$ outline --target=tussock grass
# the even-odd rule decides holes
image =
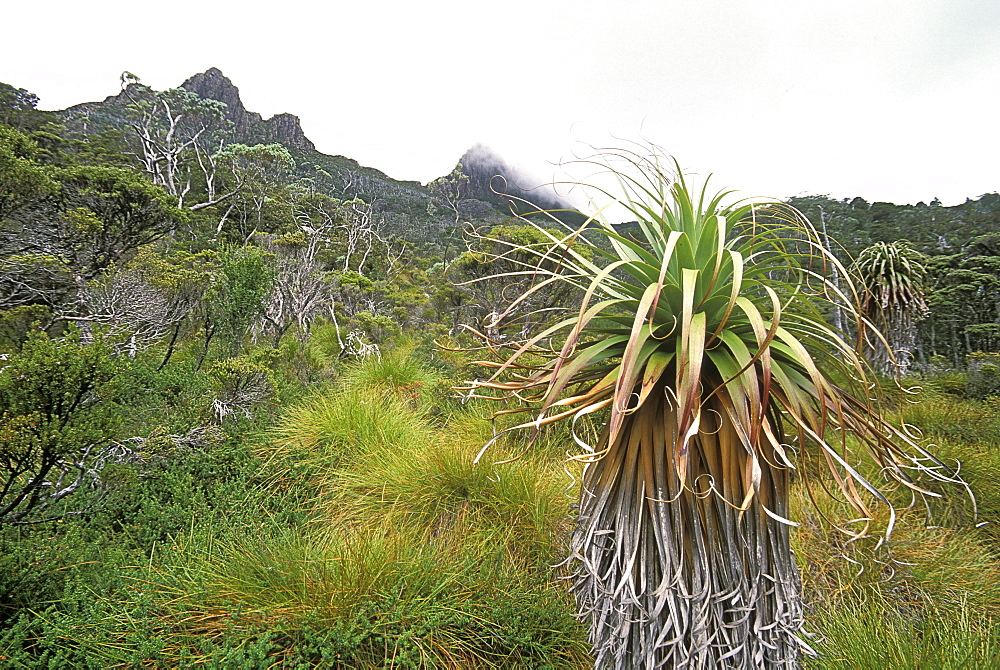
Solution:
[[[431,400],[430,396],[434,390],[444,383],[443,377],[422,362],[415,353],[411,345],[405,343],[379,356],[370,356],[344,371],[340,383],[345,388],[358,388],[375,389],[395,394],[404,399],[426,403]]]
[[[959,398],[927,387],[914,396],[891,393],[899,417],[904,422],[918,428],[925,438],[934,441],[950,441],[1000,449],[1000,399],[975,400]]]
[[[268,648],[267,658],[291,666],[301,662],[347,668],[582,668],[591,665],[584,630],[574,616],[571,598],[550,565],[563,557],[561,545],[570,517],[567,477],[558,461],[542,456],[494,464],[514,453],[503,445],[478,464],[472,463],[478,447],[493,434],[490,423],[473,412],[455,412],[436,428],[427,421],[424,400],[410,391],[419,383],[438,383],[427,370],[406,357],[369,359],[343,376],[337,389],[308,398],[289,410],[269,436],[270,462],[303,465],[320,494],[313,504],[311,522],[296,528],[272,524],[256,533],[213,540],[193,536],[182,546],[172,567],[152,571],[150,581],[164,604],[159,618],[170,633],[163,657],[211,665],[216,657],[197,651],[207,643],[215,651],[235,638]]]
[[[901,514],[888,544],[876,550],[871,539],[859,547],[823,518],[843,524],[851,518],[847,505],[826,491],[814,489],[815,505],[801,485],[794,488],[791,503],[794,518],[804,524],[793,535],[793,544],[802,573],[807,609],[807,628],[822,640],[814,645],[821,656],[804,664],[808,668],[958,668],[991,667],[1000,652],[1000,568],[992,529],[1000,518],[997,450],[987,445],[947,438],[939,439],[933,450],[946,462],[957,467],[977,497],[979,516],[974,518],[971,500],[959,486],[940,490],[946,496],[932,503],[929,517],[922,505]],[[925,434],[941,435],[956,429],[947,422],[965,420],[979,411],[974,403],[933,396],[928,406],[903,405],[906,419]],[[904,507],[909,497],[901,487],[894,492],[896,505]],[[886,514],[881,514],[871,521],[877,532],[887,527]],[[874,472],[878,469],[867,463],[865,469]]]
[[[264,630],[277,635],[275,655],[285,663],[320,660],[344,668],[390,667],[493,668],[584,668],[590,664],[583,632],[575,618],[569,596],[544,563],[529,557],[518,527],[500,525],[476,513],[457,513],[445,524],[414,523],[413,511],[399,506],[348,505],[349,489],[338,499],[340,504],[321,508],[321,521],[302,529],[273,527],[259,536],[193,544],[183,550],[180,563],[155,575],[152,581],[169,605],[161,617],[171,630],[174,648],[163,653],[176,658],[196,647],[199,638],[220,642],[226,637],[258,638]],[[322,641],[322,656],[311,656],[303,649]]]
[[[915,611],[901,611],[896,602],[876,590],[864,594],[853,594],[838,601],[836,607],[821,612],[815,618],[826,636],[826,643],[821,646],[823,656],[806,664],[808,669],[845,668],[864,670],[902,670],[992,668],[1000,656],[1000,627],[995,616],[966,603],[947,609],[931,607]]]
[[[988,542],[996,557],[1000,559],[1000,483],[997,478],[1000,471],[1000,406],[997,399],[980,400],[962,399],[930,390],[917,395],[918,402],[899,403],[898,410],[901,419],[923,435],[927,442],[934,442],[934,451],[945,463],[954,468],[969,487],[975,502],[968,496],[951,489],[938,489],[944,496],[932,504],[933,524],[954,528],[975,528],[974,535]]]
[[[404,445],[430,441],[432,435],[431,428],[424,416],[412,408],[407,401],[392,394],[379,393],[367,387],[349,387],[342,390],[314,395],[289,409],[273,429],[270,443],[271,461],[284,462],[293,461],[324,470],[341,466],[355,459],[397,449]]]
[[[457,525],[451,533],[428,534],[391,515],[359,518],[346,515],[317,532],[272,525],[256,533],[218,538],[196,533],[177,540],[166,555],[131,581],[128,603],[114,602],[94,592],[83,612],[90,618],[81,622],[56,612],[48,626],[60,633],[61,645],[85,653],[91,667],[154,665],[161,667],[493,668],[587,668],[590,664],[583,633],[564,589],[545,571],[528,569],[510,555],[509,544]]]
[[[561,558],[553,547],[560,547],[569,527],[572,480],[559,463],[532,454],[517,459],[511,451],[501,448],[488,452],[478,464],[472,447],[489,439],[489,424],[475,416],[459,415],[441,430],[437,440],[427,443],[412,442],[398,449],[384,451],[366,458],[363,467],[349,468],[339,474],[337,491],[323,505],[330,510],[346,506],[357,510],[359,514],[392,514],[430,532],[442,532],[463,524],[472,532],[494,536],[498,531],[530,556],[545,556],[550,560]]]
[[[97,551],[73,558],[72,583],[60,593],[72,603],[22,620],[0,636],[0,654],[9,655],[43,631],[49,648],[34,647],[29,657],[67,668],[85,657],[94,667],[153,665],[180,667],[486,668],[591,668],[585,627],[573,617],[574,606],[554,564],[563,558],[580,476],[578,464],[565,464],[564,453],[576,451],[566,430],[553,426],[532,441],[526,433],[501,439],[474,464],[475,453],[496,433],[521,419],[516,414],[491,423],[478,407],[455,408],[429,423],[424,400],[394,390],[409,384],[398,366],[387,373],[368,361],[345,374],[336,388],[291,406],[258,450],[270,463],[237,486],[210,488],[228,514],[205,515],[197,505],[190,520],[171,519],[144,559],[116,576],[115,588],[91,585],[87,574],[119,559]],[[1000,653],[1000,570],[994,524],[1000,519],[1000,447],[990,442],[988,404],[930,395],[930,405],[901,405],[905,418],[938,443],[934,450],[950,463],[957,460],[981,507],[977,520],[959,488],[933,504],[930,529],[922,506],[902,513],[887,549],[872,550],[887,520],[884,512],[873,520],[871,538],[859,548],[827,521],[844,524],[854,516],[837,494],[816,487],[814,504],[798,479],[792,487],[790,517],[803,525],[791,534],[806,597],[806,629],[821,657],[803,661],[807,668],[990,668]],[[281,469],[294,462],[304,466],[308,488],[299,477],[278,478]],[[972,438],[951,423],[980,421],[982,439]],[[206,487],[230,462],[219,453],[219,470],[198,470]],[[184,478],[170,495],[176,504],[196,483]],[[880,476],[872,463],[861,463],[865,476]],[[896,507],[905,507],[909,498],[896,489]]]

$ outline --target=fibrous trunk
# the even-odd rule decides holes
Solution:
[[[866,343],[866,356],[877,373],[884,376],[898,379],[906,376],[912,360],[912,353],[916,346],[917,320],[911,310],[897,306],[878,311],[872,318],[876,326],[885,337],[885,341],[870,337]]]
[[[585,473],[577,527],[572,538],[570,562],[574,567],[574,592],[582,614],[588,616],[596,668],[797,668],[801,644],[797,635],[803,624],[798,571],[790,548],[788,525],[772,518],[761,508],[787,519],[789,471],[782,458],[751,443],[746,430],[732,423],[722,402],[703,412],[701,430],[690,442],[686,475],[683,486],[676,466],[678,454],[677,418],[665,392],[652,396],[629,417],[614,445],[598,444],[607,453],[589,464]],[[780,429],[774,416],[765,418],[769,428],[780,440]],[[748,489],[756,492],[747,502]]]

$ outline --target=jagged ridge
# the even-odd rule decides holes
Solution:
[[[284,112],[265,120],[260,113],[247,110],[241,98],[239,89],[219,68],[211,67],[186,79],[179,87],[201,97],[225,103],[226,117],[233,125],[232,141],[248,144],[280,143],[288,148],[296,158],[298,176],[311,177],[319,188],[332,196],[342,198],[360,197],[375,204],[390,230],[409,239],[427,239],[456,234],[449,216],[428,212],[428,202],[433,197],[426,187],[415,181],[396,180],[377,169],[360,165],[357,161],[343,156],[321,153],[304,133],[298,116]],[[477,143],[462,155],[461,161],[464,171],[470,178],[470,186],[461,207],[463,218],[492,225],[508,219],[511,211],[527,211],[520,201],[526,200],[543,209],[572,209],[572,205],[549,187],[539,186],[540,182],[509,163],[493,150]],[[85,135],[102,126],[119,127],[121,122],[120,110],[129,103],[129,96],[123,91],[102,101],[75,105],[61,113]]]
[[[274,142],[283,144],[288,147],[308,151],[316,151],[315,145],[306,136],[302,130],[300,120],[297,116],[287,113],[278,114],[265,121],[260,113],[247,111],[240,98],[239,89],[217,68],[213,67],[204,72],[196,74],[181,84],[181,88],[197,94],[203,98],[220,101],[227,105],[227,119],[234,124],[237,137],[250,142],[270,143]]]

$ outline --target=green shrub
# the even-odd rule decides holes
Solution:
[[[967,356],[968,378],[966,391],[969,398],[981,399],[1000,394],[1000,368],[998,364],[1000,360],[1000,354],[976,352]]]
[[[20,352],[12,355],[0,367],[0,525],[25,521],[32,517],[58,516],[66,511],[56,509],[62,499],[74,492],[99,489],[99,472],[105,463],[116,459],[113,442],[121,437],[125,398],[118,382],[124,369],[122,361],[112,355],[111,347],[99,339],[92,342],[81,341],[79,330],[71,329],[65,338],[53,339],[38,330],[30,333]]]

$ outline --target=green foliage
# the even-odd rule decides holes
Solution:
[[[216,159],[229,165],[235,174],[238,181],[245,182],[249,180],[262,183],[256,184],[259,189],[267,180],[274,181],[285,176],[295,168],[295,160],[284,145],[274,143],[266,145],[259,144],[251,146],[237,143],[228,145],[216,155]]]
[[[139,663],[170,658],[163,653],[167,630],[161,620],[163,612],[147,585],[150,575],[138,566],[175,564],[182,544],[258,533],[264,517],[277,526],[302,523],[301,488],[284,486],[261,474],[245,432],[238,440],[219,441],[216,437],[184,441],[143,466],[138,475],[125,481],[88,514],[69,523],[0,529],[0,658],[14,667],[105,667],[116,662]],[[258,652],[247,650],[245,640],[218,643],[212,652],[222,659],[256,658]]]
[[[167,235],[183,217],[164,192],[131,170],[110,167],[74,165],[57,169],[37,168],[52,187],[23,190],[33,182],[26,178],[18,188],[5,193],[0,183],[0,207],[8,207],[7,220],[0,211],[0,307],[12,307],[21,304],[47,304],[64,313],[79,315],[89,309],[86,283],[143,246]]]
[[[346,387],[359,387],[388,392],[405,399],[417,400],[425,398],[423,394],[430,389],[443,383],[442,379],[432,371],[414,354],[412,344],[397,343],[396,347],[380,356],[367,358],[349,368],[343,373],[341,384]]]
[[[113,664],[266,668],[276,663],[354,668],[389,667],[589,668],[586,639],[563,587],[548,568],[563,549],[572,489],[556,448],[533,446],[533,456],[496,464],[529,446],[517,440],[495,445],[488,461],[474,465],[475,448],[494,434],[489,421],[455,409],[437,429],[427,424],[420,411],[435,398],[411,390],[441,385],[415,355],[389,352],[381,360],[370,358],[346,370],[325,404],[339,408],[292,426],[318,398],[300,403],[262,443],[247,423],[236,437],[178,447],[166,433],[150,435],[148,453],[161,456],[117,471],[114,491],[84,517],[46,527],[0,528],[0,656],[15,667],[107,667]],[[935,522],[962,530],[926,529],[918,514],[901,519],[891,541],[893,575],[870,559],[849,553],[868,568],[861,578],[853,578],[859,567],[843,559],[844,538],[814,517],[816,506],[797,486],[791,513],[805,524],[794,536],[812,615],[808,629],[824,635],[826,643],[811,642],[822,655],[806,668],[882,662],[887,667],[934,663],[934,643],[945,667],[968,655],[976,663],[994,651],[999,578],[990,526],[973,531],[971,510],[960,500],[935,508]],[[902,406],[906,418],[932,436],[967,435],[968,443],[952,439],[938,449],[946,459],[958,457],[980,503],[978,522],[1000,519],[992,440],[995,409],[953,397]],[[176,385],[182,385],[178,404],[190,403],[211,374],[186,372],[181,359],[158,372],[152,366],[128,383],[147,392],[129,411],[151,422]],[[848,513],[848,507],[831,499],[819,506],[833,517]],[[872,625],[885,640],[878,648],[870,642]]]
[[[274,207],[283,197],[289,182],[289,173],[294,169],[295,161],[287,149],[279,144],[258,145],[249,146],[237,143],[228,145],[213,158],[225,170],[223,186],[233,193],[230,203],[236,210],[230,213],[238,220],[240,237],[246,239],[255,231],[274,231],[280,227],[279,222],[288,214],[287,207]]]
[[[452,334],[461,325],[469,326],[490,336],[495,336],[498,328],[520,329],[522,334],[542,323],[553,320],[553,315],[575,310],[582,292],[570,282],[552,282],[551,275],[565,259],[565,250],[552,250],[553,240],[564,237],[566,233],[552,227],[552,220],[531,226],[526,219],[518,222],[495,226],[485,233],[475,232],[469,250],[456,257],[447,267],[444,274],[448,284],[437,286],[434,297],[437,308],[450,318]],[[584,244],[571,244],[575,253],[588,262],[594,253]],[[524,297],[517,305],[509,304],[518,296]]]
[[[352,287],[362,292],[371,292],[375,287],[374,281],[357,272],[348,270],[338,274],[340,287]]]
[[[31,332],[35,330],[38,323],[46,320],[49,315],[49,311],[44,305],[22,305],[9,309],[0,311],[0,351],[6,351],[19,350]]]
[[[424,529],[429,533],[455,528],[491,537],[493,542],[510,546],[510,561],[527,560],[551,563],[559,559],[557,548],[564,545],[569,529],[569,508],[571,500],[565,489],[571,480],[557,460],[538,457],[519,459],[515,450],[499,450],[493,456],[498,463],[477,463],[469,446],[491,437],[491,425],[484,419],[463,413],[451,416],[432,440],[404,442],[372,453],[358,465],[340,473],[336,490],[323,506],[330,510],[349,508],[361,515],[390,514],[407,527]]]
[[[204,179],[209,201],[213,201],[214,165],[211,155],[229,134],[232,125],[225,120],[227,105],[220,101],[201,98],[198,94],[179,88],[158,92],[140,83],[136,75],[126,72],[122,74],[122,105],[117,112],[127,129],[125,139],[147,176],[170,195],[177,207],[182,207],[191,185],[191,175],[196,165]]]
[[[363,310],[354,316],[360,330],[366,335],[368,339],[376,344],[382,344],[394,336],[400,334],[400,326],[396,321],[387,316],[373,313],[367,310]]]
[[[13,129],[0,125],[0,224],[15,212],[31,203],[57,192],[58,186],[49,169],[39,164],[35,159],[37,145],[29,138]]]
[[[265,252],[258,247],[249,246],[230,250],[224,253],[220,260],[221,282],[217,289],[216,300],[220,310],[225,331],[233,343],[233,353],[238,352],[250,327],[264,312],[267,298],[272,290],[275,272]]]
[[[866,292],[862,300],[862,306],[866,314],[874,314],[876,310],[888,310],[895,308],[920,312],[926,309],[923,298],[926,271],[924,255],[912,249],[907,241],[901,240],[890,243],[878,243],[863,250],[856,260],[854,267],[860,278],[860,285]]]
[[[175,228],[184,217],[163,191],[132,171],[119,168],[80,166],[60,170],[56,175],[62,186],[59,207],[64,216],[70,216],[67,227],[57,231],[58,248],[72,265],[83,265],[93,277],[93,271],[105,268],[127,253],[158,239]],[[79,212],[75,218],[70,212]]]
[[[122,488],[70,535],[61,534],[45,557],[34,555],[23,537],[6,536],[15,551],[2,554],[11,579],[0,584],[10,616],[0,638],[0,654],[29,666],[44,662],[83,667],[144,663],[268,666],[276,662],[350,667],[413,667],[584,668],[588,663],[584,639],[560,583],[551,579],[552,533],[566,513],[565,477],[554,463],[538,470],[535,461],[487,470],[472,465],[467,443],[489,432],[489,423],[469,416],[437,433],[422,421],[404,387],[388,393],[400,399],[368,413],[370,399],[428,374],[418,366],[404,364],[360,371],[332,398],[362,416],[349,426],[336,419],[320,427],[323,443],[349,449],[360,458],[340,459],[312,472],[311,485],[283,466],[289,458],[310,457],[293,446],[278,447],[273,465],[258,473],[243,440],[172,453],[137,478],[123,479]],[[315,495],[318,490],[330,493],[305,525],[295,495]],[[62,559],[83,564],[49,571],[42,580],[30,580],[32,560],[58,567]],[[380,475],[399,493],[421,490],[410,501],[378,493]],[[388,455],[413,456],[408,465]]]
[[[429,373],[401,358],[387,364],[367,359],[347,375],[336,393],[307,400],[291,410],[272,435],[271,462],[307,464],[313,484],[325,491],[309,528],[289,528],[268,524],[249,539],[236,537],[207,544],[194,539],[180,546],[180,562],[158,570],[149,580],[170,604],[159,619],[172,631],[160,652],[174,658],[225,658],[234,638],[265,650],[271,662],[335,663],[338,667],[585,667],[587,650],[564,593],[549,577],[554,538],[566,513],[565,477],[554,464],[539,469],[537,460],[488,470],[474,465],[467,449],[471,434],[479,439],[491,429],[486,421],[467,416],[435,432],[412,407],[408,388]],[[283,478],[298,476],[286,469]]]
[[[979,667],[981,654],[995,654],[997,617],[1000,612],[1000,570],[996,525],[1000,517],[1000,486],[995,475],[999,467],[1000,426],[994,406],[928,390],[915,395],[896,393],[898,418],[935,444],[935,451],[943,463],[957,471],[970,488],[971,496],[936,487],[946,497],[927,500],[928,509],[911,509],[902,514],[888,543],[877,549],[862,549],[846,535],[829,531],[830,521],[853,516],[844,502],[826,491],[797,489],[792,502],[803,525],[795,535],[795,547],[812,613],[810,629],[820,636],[816,647],[821,656],[804,667]],[[896,505],[912,504],[912,493],[902,486],[888,493]],[[882,527],[888,520],[882,513],[870,521]],[[877,473],[879,466],[873,462],[864,466],[866,472]]]
[[[984,399],[994,396],[1000,395],[1000,357],[1000,353],[973,352],[966,357],[968,371],[966,393],[969,398]]]
[[[196,373],[190,355],[183,355],[173,358],[169,365],[160,366],[161,362],[155,351],[136,360],[129,366],[129,373],[120,380],[124,396],[132,399],[128,416],[136,434],[165,433],[185,433],[194,426],[203,425],[212,420],[211,403],[218,388],[210,375],[203,372]]]
[[[123,367],[103,342],[82,343],[74,329],[65,339],[52,339],[42,332],[32,332],[19,352],[10,356],[0,369],[0,524],[21,521],[34,512],[41,512],[82,486],[86,491],[103,462],[103,453],[117,436],[122,421],[121,408],[115,405],[114,383]]]

